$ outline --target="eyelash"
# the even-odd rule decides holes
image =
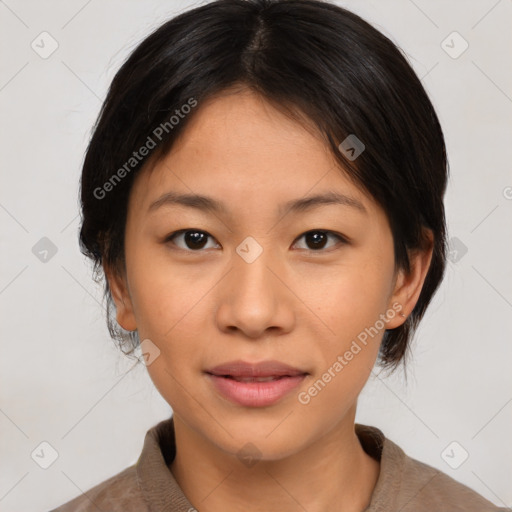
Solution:
[[[177,247],[178,250],[180,250],[191,253],[199,253],[205,251],[202,249],[195,250],[189,249],[185,249],[178,247],[176,245],[172,240],[176,237],[180,235],[184,234],[188,232],[192,232],[204,234],[212,238],[214,237],[205,231],[197,229],[191,228],[176,231],[172,233],[165,238],[164,243],[171,243]],[[341,243],[343,245],[350,243],[348,238],[338,233],[329,230],[316,229],[312,230],[309,230],[298,237],[294,243],[301,238],[309,234],[320,233],[326,235],[330,235],[338,239]],[[325,249],[321,248],[316,250],[314,249],[301,249],[314,253],[330,252],[337,249]]]

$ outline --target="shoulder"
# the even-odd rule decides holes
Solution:
[[[357,425],[356,430],[361,441],[366,451],[375,458],[380,459],[380,474],[367,512],[379,512],[399,510],[403,512],[495,512],[509,509],[496,506],[472,489],[439,470],[407,455],[399,446],[389,439],[377,428],[364,425]]]
[[[144,512],[149,510],[144,499],[137,479],[136,466],[133,465],[104,481],[100,483],[50,512],[97,512],[98,510],[119,511],[131,511]]]
[[[397,480],[400,484],[398,495],[399,507],[404,512],[442,511],[447,512],[494,512],[505,509],[499,508],[472,489],[456,480],[438,469],[424,463],[409,456],[399,447],[386,438],[384,446],[398,463]]]
[[[433,510],[475,512],[494,512],[506,509],[498,507],[467,486],[457,481],[453,478],[439,470],[422,462],[405,455],[402,477],[403,512],[426,510]]]

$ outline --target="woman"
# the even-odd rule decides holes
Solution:
[[[443,199],[448,176],[443,134],[435,112],[417,76],[392,42],[356,15],[330,3],[313,0],[219,0],[185,12],[164,24],[138,46],[113,79],[85,158],[81,183],[83,221],[80,236],[82,250],[104,274],[110,332],[129,356],[140,348],[153,383],[173,410],[173,416],[149,430],[138,462],[56,510],[249,511],[488,511],[501,509],[445,474],[409,457],[375,427],[355,424],[357,399],[376,363],[392,370],[405,361],[411,337],[442,279],[446,255],[446,231]]]

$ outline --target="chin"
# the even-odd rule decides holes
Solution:
[[[243,462],[246,458],[250,460],[271,461],[281,460],[300,451],[308,444],[307,434],[304,429],[297,428],[297,426],[287,422],[281,423],[288,413],[284,413],[262,422],[254,418],[241,422],[236,425],[225,423],[226,432],[222,427],[214,432],[205,433],[209,438],[211,442],[224,452],[238,458]]]

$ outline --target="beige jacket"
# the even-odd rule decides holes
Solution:
[[[380,474],[369,506],[365,512],[493,512],[510,509],[497,507],[469,488],[436,469],[406,455],[402,449],[384,436],[380,430],[374,427],[356,424],[355,429],[363,447],[368,454],[380,460]],[[51,512],[136,512],[196,512],[183,493],[168,467],[175,455],[174,426],[172,417],[157,424],[146,433],[143,449],[137,462],[124,470],[56,509]]]

